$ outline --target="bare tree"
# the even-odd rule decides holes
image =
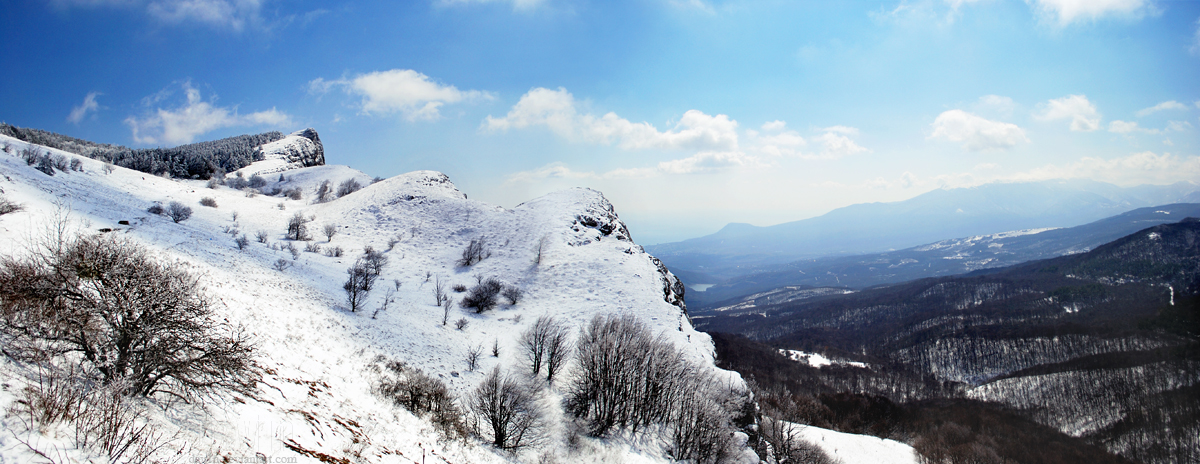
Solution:
[[[486,249],[486,241],[483,237],[476,239],[472,239],[468,245],[464,250],[461,257],[457,262],[458,266],[463,267],[469,267],[490,256],[490,252]]]
[[[336,194],[338,198],[340,198],[355,192],[362,188],[361,184],[354,178],[350,178],[339,184]]]
[[[552,331],[546,339],[545,344],[547,382],[553,383],[555,376],[561,369],[572,352],[573,346],[570,339],[570,331],[566,325],[559,324],[557,330]]]
[[[316,203],[323,203],[329,201],[329,195],[331,191],[330,183],[328,180],[324,180],[318,189],[316,193]]]
[[[148,396],[160,392],[188,399],[217,387],[246,391],[255,388],[259,374],[252,358],[254,350],[247,336],[239,330],[217,320],[197,280],[184,271],[154,260],[135,244],[106,235],[73,239],[58,251],[48,248],[36,252],[34,258],[22,261],[11,258],[0,260],[0,334],[6,355],[22,359],[42,359],[46,356],[78,356],[88,368],[88,372],[106,384],[124,382],[123,392]]]
[[[326,224],[323,229],[323,233],[327,238],[327,242],[331,242],[333,236],[335,236],[338,231],[337,225],[331,224]]]
[[[477,427],[477,432],[495,446],[507,450],[516,450],[539,441],[542,422],[542,413],[536,403],[536,393],[531,387],[514,377],[502,375],[498,367],[487,376],[468,399],[469,408],[482,425]]]
[[[451,298],[447,297],[445,301],[444,301],[442,305],[443,309],[443,318],[442,322],[443,326],[447,325],[451,307],[453,306],[453,302]]]
[[[351,267],[347,269],[348,279],[342,286],[347,295],[347,302],[352,312],[356,312],[365,302],[371,289],[372,283],[372,279],[363,259],[359,258]]]
[[[448,297],[445,291],[446,285],[441,279],[439,275],[435,281],[435,285],[433,289],[435,298],[435,305],[439,306],[443,305]]]
[[[301,212],[297,212],[289,219],[286,236],[288,240],[299,241],[305,241],[310,239],[307,227],[307,223],[310,222],[308,218],[304,217]]]
[[[509,302],[510,305],[515,305],[522,299],[523,295],[523,291],[519,288],[515,286],[505,286],[501,293]]]
[[[521,335],[518,342],[531,369],[531,375],[539,376],[543,364],[548,358],[551,339],[557,339],[558,346],[555,348],[560,350],[565,348],[562,344],[568,329],[552,317],[548,316],[540,316],[534,324]],[[556,370],[562,359],[561,353],[555,366]]]
[[[468,348],[467,356],[466,358],[469,371],[474,371],[477,367],[479,358],[482,353],[482,347],[477,345],[472,347]]]

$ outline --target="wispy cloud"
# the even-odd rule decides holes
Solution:
[[[514,11],[527,11],[532,10],[549,2],[549,0],[435,0],[434,4],[440,6],[471,5],[469,4],[511,4]]]
[[[161,22],[172,24],[187,22],[196,22],[220,28],[226,28],[236,31],[241,31],[253,26],[260,26],[264,24],[261,15],[266,0],[53,0],[53,3],[61,7],[111,7],[137,9],[142,9],[151,17]]]
[[[445,105],[467,101],[493,98],[490,93],[477,90],[460,90],[452,85],[447,85],[436,82],[420,72],[403,68],[357,75],[353,78],[342,78],[334,80],[316,79],[309,82],[309,92],[315,94],[324,94],[334,88],[342,88],[346,93],[361,97],[360,108],[364,114],[390,114],[400,112],[408,121],[427,120],[437,120],[440,116],[440,108]]]
[[[76,124],[82,121],[87,114],[96,112],[100,108],[96,98],[96,97],[102,94],[98,92],[89,92],[85,97],[84,101],[80,105],[73,107],[66,121]]]
[[[1154,106],[1137,111],[1136,114],[1139,117],[1143,117],[1164,110],[1187,110],[1187,106],[1174,100],[1162,102]]]
[[[1200,55],[1200,18],[1198,18],[1196,22],[1196,28],[1193,37],[1192,42],[1188,50],[1191,54],[1196,55]],[[1200,107],[1200,103],[1196,106]]]
[[[178,145],[192,142],[200,135],[222,128],[244,126],[262,126],[278,128],[294,125],[290,116],[273,108],[269,110],[239,115],[236,107],[220,107],[202,99],[200,91],[187,82],[183,82],[181,86],[186,96],[186,103],[178,107],[169,109],[159,108],[142,117],[129,116],[124,122],[132,129],[132,137],[136,143]]]
[[[697,110],[688,110],[672,130],[660,131],[647,122],[634,123],[611,112],[598,116],[580,111],[573,95],[563,88],[556,89],[536,88],[524,94],[504,117],[486,117],[481,128],[487,131],[498,132],[535,126],[545,126],[559,136],[572,141],[594,143],[607,145],[614,144],[623,149],[686,149],[702,151],[738,151],[737,122],[724,115],[709,115]]]
[[[1108,159],[1096,157],[1084,157],[1075,162],[1063,165],[1050,164],[1007,176],[1001,180],[1016,181],[1038,181],[1042,180],[1082,178],[1109,182],[1121,185],[1133,185],[1149,183],[1161,184],[1200,179],[1200,156],[1180,156],[1169,153],[1157,154],[1148,150],[1123,157]]]
[[[1141,133],[1156,134],[1163,133],[1160,130],[1140,127],[1137,122],[1129,121],[1115,120],[1110,122],[1108,130],[1110,132],[1121,134]]]
[[[1070,119],[1070,130],[1086,132],[1094,131],[1100,129],[1101,116],[1095,106],[1089,101],[1085,95],[1071,95],[1057,99],[1053,99],[1039,105],[1039,111],[1033,115],[1036,120],[1051,121],[1066,119]]]
[[[1035,9],[1047,19],[1056,22],[1058,26],[1066,26],[1074,22],[1094,20],[1106,17],[1114,17],[1132,19],[1139,19],[1145,16],[1158,14],[1159,11],[1150,0],[1027,0]]]
[[[991,120],[960,110],[956,109],[946,111],[940,114],[931,125],[934,131],[927,139],[935,139],[940,138],[954,142],[963,142],[963,148],[972,151],[983,151],[1009,149],[1020,143],[1025,143],[1029,142],[1023,130],[1015,124]]]

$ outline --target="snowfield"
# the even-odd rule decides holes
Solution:
[[[561,381],[543,392],[549,422],[544,443],[517,455],[498,451],[474,438],[451,442],[440,440],[431,423],[371,393],[384,360],[399,360],[443,379],[458,399],[468,394],[496,365],[511,373],[528,369],[518,353],[517,336],[541,315],[551,315],[577,328],[599,313],[634,314],[733,386],[744,384],[738,374],[714,368],[712,339],[694,330],[682,306],[679,281],[633,241],[602,193],[585,189],[562,190],[509,209],[466,198],[443,173],[415,171],[371,184],[371,176],[344,166],[314,166],[269,174],[267,187],[302,188],[302,200],[251,194],[224,187],[208,189],[205,181],[169,179],[116,167],[108,174],[101,162],[42,147],[46,151],[83,160],[83,171],[45,175],[14,155],[27,144],[0,135],[9,153],[0,153],[0,189],[6,198],[25,207],[23,211],[0,216],[0,256],[21,255],[63,213],[80,233],[108,233],[126,237],[199,277],[219,316],[252,332],[266,374],[255,398],[224,394],[201,406],[150,398],[151,420],[169,443],[168,449],[180,462],[246,462],[263,457],[309,462],[311,456],[323,455],[352,462],[502,463],[535,461],[544,456],[552,462],[669,462],[663,441],[642,435],[582,440],[569,448],[561,406]],[[73,447],[67,430],[25,431],[19,420],[7,414],[0,421],[0,463],[43,462],[26,443],[60,461],[107,462]],[[494,278],[525,291],[521,301],[480,314],[454,306],[445,325],[433,292],[437,282],[443,282],[455,302],[465,295],[448,290],[457,283],[471,287],[481,278]],[[349,268],[368,246],[383,251],[390,260],[363,310],[349,312],[342,286]],[[8,410],[23,387],[28,367],[1,360],[0,409]],[[304,252],[306,243],[284,240],[288,220],[298,213],[309,219],[308,230],[323,252]],[[314,205],[315,191],[327,179],[334,188],[349,178],[366,187],[342,198]],[[154,202],[190,205],[195,214],[182,223],[145,212]],[[484,239],[491,256],[466,269],[455,264],[470,241]],[[274,157],[243,171],[262,172],[280,168]],[[466,359],[471,348],[483,349],[477,369],[469,371]],[[394,301],[380,312],[386,288],[394,289]],[[251,242],[240,251],[234,239],[245,234]],[[325,255],[331,246],[343,249],[341,258]],[[337,228],[331,240],[322,232],[327,224]],[[291,243],[300,248],[297,256],[280,247]],[[218,207],[200,206],[201,198],[213,198]],[[747,449],[741,461],[758,462]],[[499,357],[491,356],[493,343],[499,347]],[[255,239],[263,230],[267,244]],[[460,331],[454,322],[467,321]]]

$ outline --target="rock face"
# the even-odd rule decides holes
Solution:
[[[293,133],[280,140],[262,145],[258,148],[259,154],[255,158],[260,160],[241,170],[247,175],[275,173],[305,167],[325,165],[323,146],[315,129],[308,128]]]

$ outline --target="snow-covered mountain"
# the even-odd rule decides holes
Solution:
[[[738,374],[713,368],[713,346],[709,336],[693,329],[684,305],[682,283],[634,241],[602,193],[586,189],[559,191],[508,209],[467,198],[443,174],[422,170],[371,183],[371,176],[340,165],[298,167],[290,149],[320,143],[297,133],[262,149],[278,154],[245,169],[254,172],[279,172],[262,191],[300,189],[300,200],[223,187],[207,188],[205,181],[170,179],[116,167],[82,157],[81,171],[59,171],[51,177],[14,155],[29,144],[0,135],[0,194],[24,210],[0,216],[0,256],[22,255],[57,216],[67,215],[69,226],[84,234],[106,233],[128,238],[198,277],[221,318],[251,332],[265,376],[256,396],[220,394],[204,405],[149,399],[150,419],[174,452],[188,460],[253,459],[257,453],[273,457],[326,456],[336,462],[508,462],[531,457],[500,452],[474,439],[444,442],[429,422],[371,393],[384,361],[398,360],[444,380],[456,398],[466,396],[496,365],[510,372],[526,368],[516,338],[540,316],[551,315],[577,330],[598,314],[633,315],[731,387],[743,384]],[[549,412],[546,443],[532,451],[559,462],[666,462],[666,443],[643,435],[619,435],[603,439],[581,438],[569,447],[560,386],[544,389],[541,402]],[[5,415],[0,440],[0,462],[31,462],[36,448],[58,460],[103,460],[74,448],[68,430],[23,431],[18,418]],[[479,314],[454,306],[446,324],[444,309],[435,303],[435,287],[440,281],[457,301],[464,295],[448,290],[455,285],[471,286],[489,277],[523,290],[521,301]],[[368,246],[389,257],[378,287],[359,312],[348,311],[343,286],[349,268]],[[0,410],[16,402],[30,367],[3,360]],[[314,203],[315,193],[326,181],[335,186],[351,178],[366,187],[328,202]],[[174,201],[190,206],[195,213],[182,223],[146,211],[152,204]],[[482,239],[490,255],[468,268],[455,264],[468,244]],[[284,240],[289,220],[299,213],[315,239],[306,243]],[[468,369],[468,352],[482,350],[476,369]],[[70,153],[34,146],[45,152],[76,159]],[[392,289],[394,300],[384,307],[385,287]],[[249,244],[240,250],[234,239],[249,236]],[[312,251],[287,250],[292,243]],[[748,463],[758,459],[744,449]]]
[[[262,145],[259,149],[262,160],[239,170],[247,177],[256,174],[262,175],[306,167],[320,166],[325,164],[323,145],[315,129],[310,128],[287,135],[282,139]]]

